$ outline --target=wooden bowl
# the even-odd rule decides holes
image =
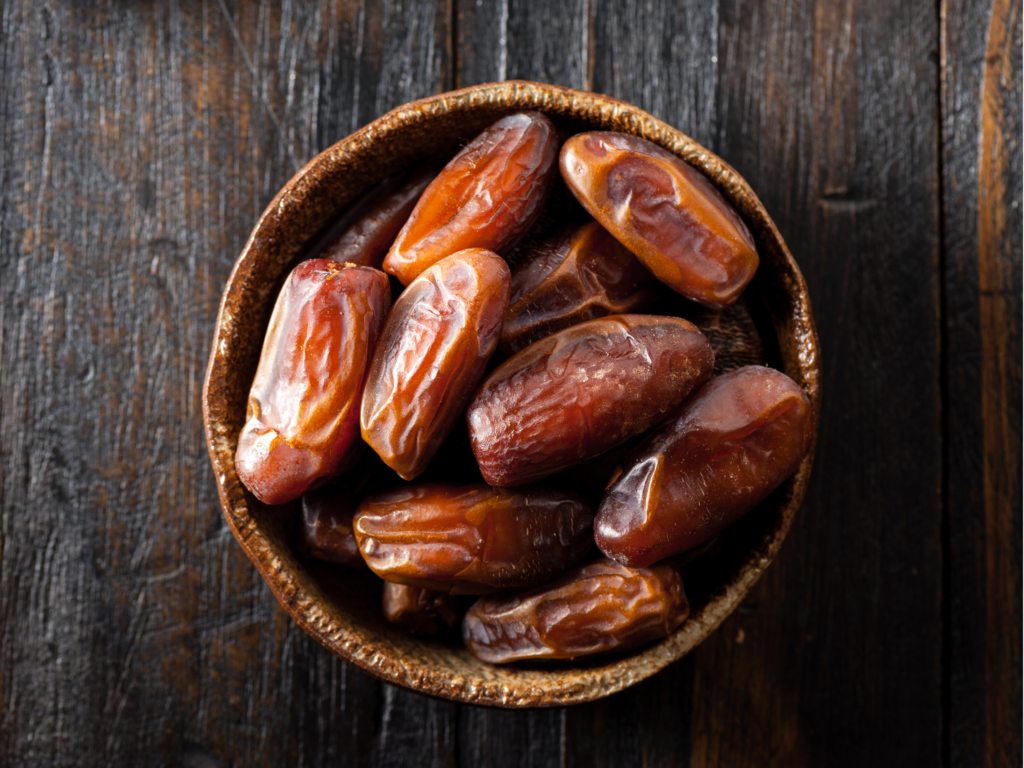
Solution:
[[[507,707],[559,706],[599,699],[645,679],[693,649],[734,610],[777,553],[804,495],[813,459],[813,447],[794,477],[725,534],[720,553],[683,573],[693,609],[689,618],[670,638],[628,654],[567,664],[519,664],[497,667],[476,660],[454,640],[436,641],[417,639],[385,623],[380,610],[381,583],[371,574],[300,559],[291,544],[297,504],[271,508],[258,501],[240,482],[233,467],[236,446],[267,323],[279,286],[304,249],[352,202],[379,181],[425,157],[449,159],[461,145],[504,114],[524,109],[546,113],[565,134],[588,130],[620,131],[649,139],[703,171],[739,211],[756,240],[762,264],[746,295],[762,309],[762,333],[770,362],[805,388],[813,406],[816,426],[820,404],[820,368],[818,344],[805,281],[769,215],[746,182],[726,163],[679,131],[628,104],[607,97],[539,83],[507,82],[478,86],[417,101],[390,112],[318,155],[284,186],[263,213],[233,269],[222,298],[203,394],[205,432],[225,517],[236,538],[286,610],[299,625],[337,655],[384,680],[430,695],[469,703]]]

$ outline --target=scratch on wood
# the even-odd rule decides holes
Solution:
[[[292,169],[295,174],[300,170],[301,166],[296,156],[292,145],[283,129],[275,111],[268,99],[266,93],[266,84],[261,82],[260,93],[261,101],[277,132],[280,140],[285,147],[292,164]],[[254,82],[258,81],[256,70],[239,34],[237,27],[226,6],[224,0],[217,0],[233,39]]]

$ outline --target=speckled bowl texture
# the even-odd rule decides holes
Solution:
[[[816,423],[821,401],[819,348],[805,281],[769,215],[744,179],[722,160],[679,131],[632,106],[612,98],[539,83],[507,82],[477,86],[428,98],[395,109],[318,155],[284,186],[263,213],[235,265],[222,297],[203,395],[205,432],[224,514],[235,537],[293,620],[332,652],[381,679],[430,695],[468,703],[514,708],[569,705],[605,697],[649,677],[693,649],[732,612],[775,557],[802,501],[811,469],[813,448],[792,478],[722,537],[721,550],[704,565],[683,571],[692,605],[691,617],[669,638],[631,653],[570,663],[490,665],[473,658],[454,637],[439,641],[414,638],[386,624],[380,612],[381,583],[371,574],[303,559],[291,545],[298,503],[271,508],[258,501],[240,482],[233,467],[237,441],[245,416],[247,399],[273,303],[284,278],[313,239],[374,184],[424,158],[447,160],[466,142],[502,115],[521,110],[542,111],[566,134],[588,130],[620,131],[648,139],[700,169],[734,205],[755,237],[762,264],[746,293],[748,304],[761,307],[761,331],[770,361],[801,385],[811,399]]]

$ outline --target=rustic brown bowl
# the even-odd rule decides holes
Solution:
[[[820,368],[818,344],[805,281],[769,215],[747,183],[726,163],[679,131],[632,106],[612,98],[539,83],[507,82],[478,86],[417,101],[390,112],[318,155],[283,187],[260,218],[232,272],[223,295],[203,395],[205,431],[223,511],[232,532],[286,610],[299,625],[337,655],[380,678],[426,694],[469,703],[510,707],[558,706],[589,701],[612,694],[649,677],[697,646],[734,610],[777,553],[804,495],[813,459],[813,448],[794,477],[725,535],[722,550],[686,584],[694,607],[690,618],[668,639],[630,654],[570,664],[492,666],[477,660],[455,642],[420,640],[389,626],[380,615],[380,586],[370,574],[324,565],[297,557],[291,541],[296,507],[267,507],[240,484],[233,465],[236,446],[269,315],[280,284],[304,248],[353,201],[380,180],[425,157],[448,158],[463,143],[504,114],[521,110],[543,111],[562,131],[607,130],[629,133],[649,139],[703,171],[739,211],[756,239],[762,265],[747,292],[748,301],[762,307],[762,329],[771,362],[797,381],[811,397],[816,423],[820,405]]]

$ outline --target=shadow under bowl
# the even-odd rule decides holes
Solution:
[[[743,217],[757,244],[762,264],[746,293],[748,302],[759,307],[768,360],[803,387],[812,402],[816,436],[820,401],[820,367],[818,342],[804,279],[770,217],[747,183],[726,163],[682,133],[633,106],[611,98],[544,84],[515,81],[477,86],[420,100],[393,110],[315,157],[283,187],[261,216],[231,274],[223,294],[203,394],[204,427],[224,515],[234,535],[289,615],[306,631],[340,657],[382,679],[425,694],[468,703],[515,708],[569,705],[594,700],[624,689],[658,672],[702,642],[738,605],[777,553],[804,496],[813,458],[813,446],[794,476],[723,536],[721,549],[706,565],[700,560],[683,572],[693,612],[670,638],[627,654],[568,663],[489,665],[474,658],[453,639],[424,641],[386,624],[380,609],[381,582],[370,574],[305,560],[296,555],[292,535],[297,504],[272,508],[258,501],[240,482],[233,467],[237,440],[245,419],[247,399],[273,304],[284,278],[312,241],[352,203],[381,180],[424,159],[445,161],[480,131],[507,113],[531,109],[546,114],[564,135],[590,130],[620,131],[648,139],[703,171]]]

